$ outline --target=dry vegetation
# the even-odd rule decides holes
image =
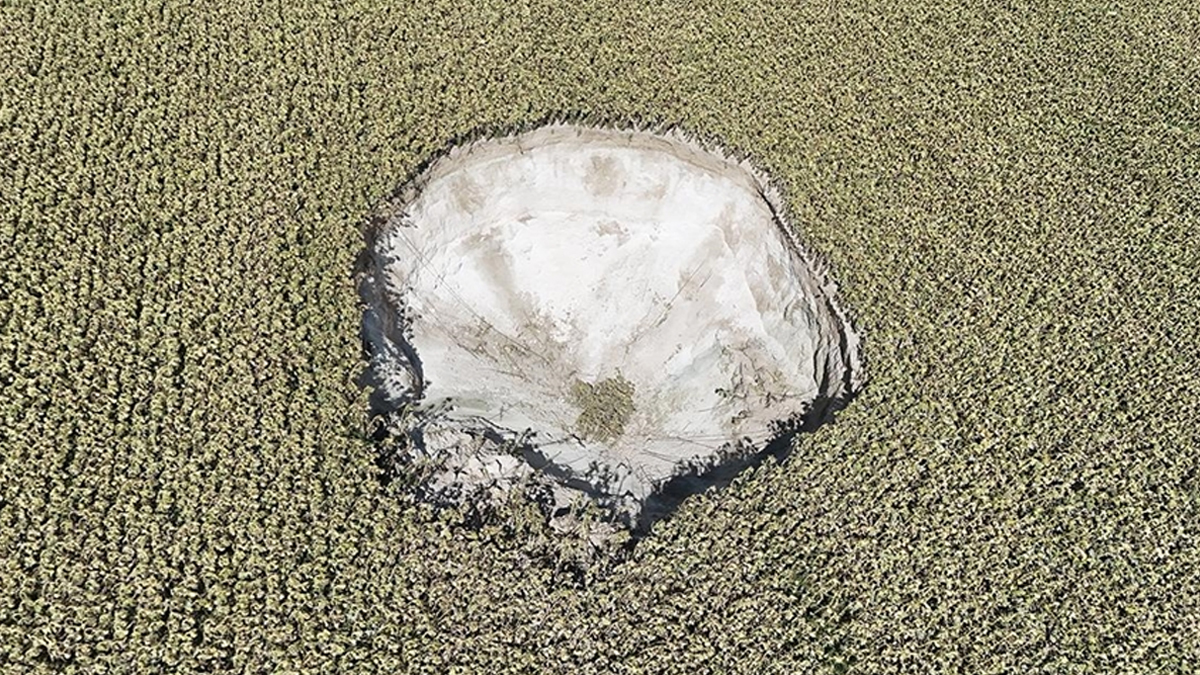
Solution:
[[[1200,418],[1200,10],[1194,2],[1018,2],[983,11],[922,2],[508,2],[174,2],[11,0],[0,3],[0,619],[2,672],[830,672],[1184,672],[1200,668],[1200,489],[1196,420]],[[568,573],[569,550],[518,504],[480,528],[459,527],[465,515],[413,505],[395,484],[381,488],[363,413],[358,301],[351,279],[363,214],[446,140],[483,124],[519,123],[563,110],[679,121],[751,152],[785,181],[806,241],[830,257],[866,333],[871,384],[837,422],[801,439],[787,462],[769,461],[722,492],[696,496],[615,568]]]
[[[572,385],[571,394],[574,403],[582,409],[576,424],[577,432],[584,438],[605,441],[615,439],[623,433],[629,418],[635,410],[635,386],[622,376],[618,375],[592,384],[578,380]]]

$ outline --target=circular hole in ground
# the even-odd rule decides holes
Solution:
[[[575,505],[594,504],[610,524],[642,535],[690,495],[729,483],[736,474],[771,454],[784,455],[792,434],[820,426],[861,389],[865,380],[858,333],[841,304],[827,266],[803,247],[776,185],[752,163],[676,129],[608,128],[553,122],[533,129],[463,141],[430,160],[372,218],[360,271],[364,342],[370,361],[366,375],[384,463],[410,471],[422,496],[442,503],[489,502],[517,490],[536,496],[556,526],[569,530]]]

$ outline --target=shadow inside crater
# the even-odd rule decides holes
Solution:
[[[704,470],[677,475],[662,483],[646,500],[635,522],[629,524],[632,536],[635,540],[647,537],[656,523],[668,518],[688,498],[714,488],[722,489],[728,486],[744,471],[758,467],[770,457],[781,463],[790,455],[796,438],[800,434],[813,432],[822,425],[834,421],[835,413],[845,408],[857,394],[853,394],[843,399],[820,397],[815,399],[809,411],[797,422],[789,424],[780,424],[777,433],[761,450],[733,458]]]

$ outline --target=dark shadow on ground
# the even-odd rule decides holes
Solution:
[[[762,450],[735,458],[698,473],[686,473],[671,478],[647,498],[636,522],[630,525],[634,541],[649,535],[655,523],[668,518],[686,499],[714,488],[722,489],[730,485],[737,476],[746,470],[758,467],[770,457],[780,462],[790,456],[797,434],[814,432],[821,425],[834,422],[835,413],[845,408],[853,400],[853,396],[839,401],[825,397],[816,399],[809,411],[796,423],[781,425],[777,434]]]

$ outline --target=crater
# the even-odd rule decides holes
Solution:
[[[389,467],[424,466],[417,490],[435,502],[493,501],[516,489],[539,496],[550,517],[589,501],[608,514],[613,525],[642,534],[690,495],[729,482],[735,474],[771,453],[785,453],[793,433],[815,429],[851,400],[865,382],[859,335],[840,300],[828,265],[804,247],[775,182],[749,161],[674,129],[610,128],[554,123],[510,134],[475,137],[432,158],[371,217],[358,276],[364,308],[362,336],[370,363],[362,381],[371,388],[382,461]]]

